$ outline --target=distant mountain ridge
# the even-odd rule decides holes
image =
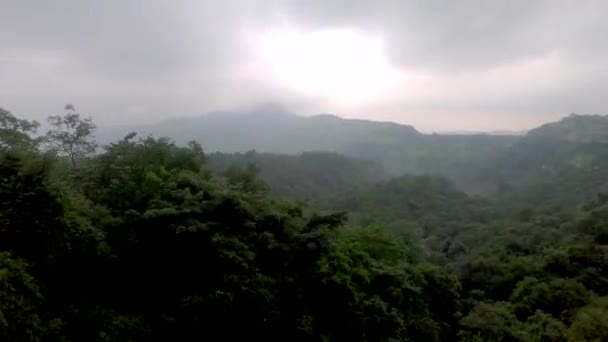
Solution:
[[[369,160],[382,165],[390,175],[396,176],[404,174],[439,173],[449,170],[454,181],[463,188],[472,188],[467,184],[468,168],[471,161],[482,158],[488,153],[511,144],[518,137],[481,135],[467,136],[453,136],[424,134],[416,130],[413,126],[388,122],[354,119],[345,119],[332,114],[322,114],[306,117],[294,115],[280,107],[272,106],[261,106],[250,110],[214,112],[198,117],[172,119],[156,124],[138,127],[123,127],[116,129],[100,129],[99,140],[103,143],[114,141],[133,131],[146,135],[163,136],[171,138],[179,144],[185,144],[189,141],[196,140],[202,144],[207,152],[218,152],[231,153],[255,150],[262,153],[295,154],[313,151],[335,152],[351,157]]]
[[[454,131],[437,131],[436,134],[447,135],[496,135],[517,136],[521,136],[527,134],[527,131],[523,131],[501,130],[479,131],[469,130],[456,130]]]
[[[198,117],[172,119],[156,124],[138,127],[100,128],[99,139],[103,144],[120,138],[131,131],[158,136],[170,137],[181,145],[193,139],[202,143],[208,151],[235,152],[243,152],[254,149],[263,152],[295,154],[310,151],[341,151],[352,145],[368,141],[382,135],[384,139],[405,143],[422,135],[411,126],[393,123],[341,118],[330,114],[322,114],[309,117],[298,116],[282,111],[265,111],[255,110],[242,112],[214,112]]]
[[[549,201],[553,198],[569,198],[573,203],[608,188],[608,175],[604,170],[608,169],[608,117],[596,115],[571,115],[559,121],[546,124],[521,135],[461,134],[423,134],[411,126],[394,123],[340,118],[332,114],[323,114],[307,117],[294,115],[279,107],[268,106],[246,111],[215,112],[199,117],[172,119],[153,125],[106,130],[100,129],[100,142],[105,143],[119,139],[131,131],[168,137],[180,144],[193,140],[199,141],[209,153],[216,152],[233,153],[254,150],[260,153],[268,153],[293,155],[314,151],[325,151],[370,161],[382,166],[387,174],[394,177],[406,174],[428,174],[444,176],[469,193],[478,194],[500,194],[506,198],[516,198],[523,203],[527,200]],[[565,190],[572,196],[556,196],[546,189],[561,189],[555,184],[571,180]]]
[[[608,143],[608,116],[604,115],[586,115],[572,114],[556,122],[548,123],[541,126],[530,131],[528,135],[531,138],[556,140],[586,143]]]

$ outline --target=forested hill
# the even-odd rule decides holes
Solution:
[[[497,149],[492,157],[472,156],[470,149],[492,137],[445,137],[452,151],[463,151],[443,160],[471,160],[471,164],[457,163],[450,170],[476,170],[479,182],[504,181],[501,192],[482,199],[468,195],[439,175],[404,175],[392,178],[376,163],[329,152],[312,152],[296,155],[207,153],[197,141],[181,146],[166,138],[127,135],[99,149],[94,138],[95,124],[67,105],[65,115],[49,117],[50,130],[43,136],[36,134],[37,124],[0,109],[0,341],[136,341],[298,341],[327,342],[458,341],[568,342],[608,341],[608,197],[591,183],[605,181],[600,162],[606,159],[604,143],[537,139],[531,135]],[[566,209],[545,206],[547,199],[572,205]],[[307,199],[309,206],[284,198]],[[419,140],[445,139],[417,134]]]
[[[180,145],[192,140],[198,140],[209,151],[234,152],[245,152],[249,150],[289,154],[320,150],[342,152],[357,144],[372,142],[378,142],[396,144],[405,144],[423,136],[412,127],[393,123],[362,120],[344,119],[329,114],[325,114],[308,117],[297,116],[274,107],[264,107],[241,112],[216,112],[197,117],[166,120],[158,124],[146,126],[114,128],[107,130],[101,129],[99,133],[100,140],[112,141],[131,131],[170,137]]]
[[[232,154],[220,153],[207,154],[207,158],[210,170],[216,173],[232,177],[243,177],[243,172],[247,172],[254,176],[258,175],[269,187],[272,194],[278,197],[295,200],[307,201],[314,205],[321,201],[327,201],[340,196],[344,196],[353,192],[389,178],[388,174],[381,165],[370,161],[346,157],[342,155],[330,152],[307,152],[296,155],[282,155],[250,151],[246,153],[236,153]]]
[[[470,176],[470,165],[477,165],[488,156],[496,154],[496,151],[507,147],[517,140],[516,136],[493,136],[482,134],[466,136],[460,135],[452,135],[422,134],[411,126],[387,122],[378,122],[363,120],[344,119],[334,115],[325,114],[308,117],[297,116],[273,106],[265,106],[248,111],[211,113],[198,117],[168,120],[154,125],[135,127],[101,128],[97,134],[99,142],[106,143],[118,139],[132,131],[159,136],[165,136],[175,140],[179,145],[184,145],[191,140],[199,141],[209,152],[245,152],[251,150],[262,152],[284,154],[294,154],[313,151],[324,151],[335,152],[348,156],[372,161],[382,165],[387,172],[393,176],[405,174],[440,173],[454,181],[461,187],[474,192],[481,192],[476,183]]]
[[[510,201],[537,205],[541,203],[563,205],[572,205],[608,191],[608,121],[608,117],[595,115],[572,115],[557,122],[546,124],[530,132],[502,152],[487,158],[479,169],[473,171],[478,175],[478,179],[496,186],[494,194]]]
[[[243,154],[239,153],[234,154],[214,153],[206,156],[209,169],[214,173],[233,179],[253,179],[257,177],[264,182],[256,185],[261,186],[266,185],[271,195],[280,198],[300,201],[317,210],[348,213],[352,222],[382,222],[388,230],[402,230],[404,222],[415,223],[426,227],[425,232],[416,228],[411,229],[414,234],[443,234],[458,224],[472,220],[483,221],[489,218],[486,201],[470,196],[458,189],[448,180],[440,176],[424,175],[408,175],[392,178],[378,164],[327,152],[309,152],[298,155],[285,155],[251,152]]]
[[[375,181],[389,175],[395,177],[405,174],[436,174],[451,180],[457,187],[469,193],[511,200],[524,206],[530,203],[558,204],[570,206],[608,190],[608,175],[603,171],[608,167],[607,148],[608,126],[606,117],[594,115],[571,115],[557,122],[546,124],[523,135],[456,135],[422,134],[410,126],[391,123],[344,119],[331,115],[299,117],[275,107],[264,107],[245,112],[218,112],[195,118],[174,119],[155,125],[138,128],[141,131],[171,138],[184,145],[189,140],[201,141],[207,151],[237,152],[258,151],[256,156],[242,154],[229,157],[218,155],[213,159],[226,167],[231,162],[238,164],[248,161],[260,166],[262,178],[271,185],[275,193],[294,198],[290,193],[297,193],[299,198],[306,190],[311,195],[325,190],[356,183],[365,178]],[[298,158],[281,158],[267,153],[294,155],[313,151],[328,151],[359,159],[357,163],[336,157],[325,158],[315,165],[317,156],[313,154]],[[342,175],[331,179],[336,182],[341,177],[343,183],[334,183],[329,187],[323,184],[321,172],[327,167]],[[124,128],[112,132],[118,139],[130,129]],[[361,168],[361,159],[373,162],[377,166]],[[295,189],[302,183],[297,178],[310,179],[304,189]],[[102,130],[99,135],[108,138],[108,134]],[[565,191],[566,195],[558,195],[556,191]],[[296,182],[286,185],[287,180]]]
[[[565,141],[581,143],[608,143],[608,116],[596,115],[584,115],[572,114],[556,122],[548,123],[530,131],[527,138],[552,140],[557,141]]]

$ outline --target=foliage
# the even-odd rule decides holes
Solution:
[[[80,114],[76,113],[73,105],[69,104],[65,106],[66,113],[62,116],[58,115],[49,117],[48,121],[53,128],[47,132],[46,138],[52,147],[62,154],[68,157],[73,167],[76,167],[78,161],[91,154],[96,150],[97,144],[93,138],[95,127],[91,117],[81,118]]]
[[[602,142],[567,138],[559,143],[536,131],[514,143],[512,137],[478,148],[485,152],[474,157],[473,145],[482,145],[493,138],[426,136],[413,131],[403,137],[403,126],[355,121],[346,123],[328,115],[317,119],[325,125],[346,125],[347,135],[328,140],[327,132],[317,132],[318,146],[347,143],[358,145],[360,155],[378,156],[387,145],[384,165],[415,159],[416,163],[402,168],[415,171],[451,168],[449,178],[431,174],[390,177],[379,164],[326,152],[308,152],[293,157],[253,152],[242,154],[209,154],[196,142],[180,145],[166,138],[129,134],[95,152],[94,123],[79,116],[70,105],[66,115],[50,119],[56,126],[47,136],[59,149],[42,152],[34,135],[37,124],[17,118],[3,109],[0,117],[0,339],[22,341],[198,341],[202,340],[331,341],[599,341],[607,339],[608,253],[608,196],[600,194],[583,202],[605,179],[595,166],[602,166]],[[498,180],[505,185],[491,198],[474,197],[458,189],[448,178],[464,183],[477,179],[481,189]],[[369,127],[391,134],[369,136]],[[285,117],[278,125],[294,128]],[[469,167],[476,169],[474,175],[464,175]]]
[[[571,316],[574,310],[585,305],[589,300],[590,295],[583,285],[571,279],[561,279],[546,280],[542,281],[532,277],[527,277],[519,283],[513,291],[510,301],[514,304],[514,311],[521,317],[525,319],[532,315],[537,309],[553,315],[556,319],[568,320]]]
[[[39,124],[34,121],[28,121],[23,119],[19,119],[6,110],[0,107],[0,151],[1,151],[11,148],[23,147],[24,148],[33,148],[36,142],[35,138],[31,137],[31,134],[36,133]]]
[[[570,341],[603,341],[608,339],[608,302],[606,297],[596,298],[593,302],[579,310],[574,317],[574,321],[567,332]]]
[[[243,153],[228,154],[220,153],[214,153],[208,156],[209,167],[211,171],[217,173],[234,172],[235,168],[242,168],[250,164],[254,165],[259,171],[259,178],[268,185],[273,196],[294,200],[305,201],[316,209],[322,209],[326,208],[355,189],[360,189],[377,181],[385,179],[389,177],[380,165],[371,162],[346,157],[335,153],[323,152],[306,152],[295,156],[260,153],[254,151]]]
[[[520,341],[522,337],[521,324],[515,316],[507,303],[498,303],[492,304],[486,303],[482,303],[477,306],[466,316],[462,319],[461,323],[463,328],[461,336],[464,341]]]
[[[40,305],[43,299],[35,280],[27,271],[27,264],[18,259],[13,259],[9,253],[5,252],[0,253],[0,336],[4,340],[27,341],[35,341],[44,335],[44,327],[40,317],[41,311]]]

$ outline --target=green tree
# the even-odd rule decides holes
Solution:
[[[37,140],[32,137],[32,134],[36,133],[39,124],[35,121],[30,121],[22,119],[19,119],[6,110],[0,107],[0,151],[5,151],[8,149],[16,147],[30,148],[34,147]]]
[[[595,299],[588,305],[582,308],[575,314],[572,325],[570,327],[567,332],[570,341],[591,341],[596,342],[608,340],[608,297],[601,297]]]
[[[586,304],[590,299],[591,295],[583,285],[574,280],[557,278],[558,279],[542,280],[532,277],[528,277],[520,282],[514,290],[510,300],[514,303],[515,312],[522,318],[525,319],[536,312],[536,310],[541,310],[552,315],[556,318],[561,320],[568,321],[576,309]]]
[[[533,315],[528,318],[524,325],[524,329],[527,341],[534,342],[564,342],[567,340],[566,333],[566,325],[551,315],[537,310]]]
[[[0,252],[0,336],[3,340],[10,341],[37,341],[44,335],[46,328],[41,317],[42,311],[40,306],[43,299],[41,292],[33,277],[28,273],[27,264],[18,258],[14,258],[8,253],[4,252]]]
[[[466,316],[461,321],[462,330],[460,334],[463,341],[502,341],[506,342],[513,341],[524,341],[524,335],[521,322],[518,321],[509,304],[500,302],[494,304],[482,303],[477,306]]]
[[[95,152],[97,145],[94,139],[94,132],[96,127],[90,117],[81,118],[80,114],[76,113],[73,105],[69,104],[65,106],[66,113],[63,115],[49,116],[48,121],[52,128],[47,134],[47,141],[51,144],[52,148],[57,150],[60,154],[66,156],[70,160],[72,167],[76,167],[79,161]]]

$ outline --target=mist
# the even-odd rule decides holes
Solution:
[[[221,0],[0,0],[0,341],[270,341],[350,342],[608,341],[608,101],[607,1],[525,0]]]
[[[601,14],[606,12],[608,5],[601,1],[588,1],[583,4],[563,1],[510,1],[506,3],[478,1],[449,2],[439,1],[234,1],[130,1],[110,2],[61,0],[50,2],[6,0],[0,12],[0,96],[3,106],[28,118],[40,120],[59,111],[69,101],[94,117],[101,126],[157,122],[167,118],[195,116],[211,111],[234,109],[267,102],[277,103],[302,116],[331,111],[347,118],[362,118],[412,124],[422,130],[458,130],[527,129],[572,112],[603,113],[607,110],[603,95],[608,76],[607,49],[602,37],[608,26]]]

